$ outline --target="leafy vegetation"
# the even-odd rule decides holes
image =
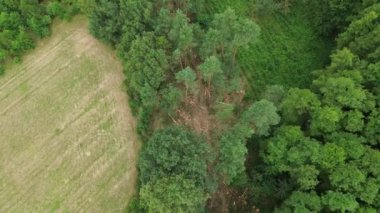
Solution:
[[[380,209],[379,151],[380,89],[379,53],[380,39],[379,29],[380,5],[376,0],[349,1],[331,0],[251,0],[192,1],[186,0],[122,0],[116,1],[106,0],[82,1],[51,1],[42,12],[49,18],[56,16],[63,18],[79,9],[89,16],[89,30],[94,36],[115,48],[123,64],[130,104],[138,121],[138,130],[144,143],[138,166],[140,179],[139,200],[133,203],[135,211],[162,212],[201,212],[205,209],[216,212],[229,210],[246,212],[257,208],[269,211],[284,212],[354,211],[375,212]],[[33,23],[24,30],[6,22],[15,32],[14,52],[23,52],[33,47],[30,32],[41,36],[46,35]],[[20,20],[29,20],[20,10]],[[0,55],[4,61],[10,55],[6,52]]]
[[[290,89],[280,104],[280,109],[282,117],[281,127],[269,138],[262,141],[261,155],[263,162],[257,164],[256,168],[268,179],[284,178],[287,183],[286,195],[277,198],[279,203],[283,202],[276,210],[281,211],[321,211],[325,209],[331,211],[365,211],[376,212],[380,208],[378,204],[380,186],[378,178],[380,154],[378,147],[380,141],[377,134],[378,128],[372,124],[372,118],[379,110],[378,94],[379,78],[375,84],[364,76],[370,73],[373,78],[376,72],[371,72],[378,62],[378,53],[374,51],[379,45],[375,39],[362,40],[362,35],[370,38],[377,34],[378,24],[374,24],[377,19],[368,17],[377,17],[379,4],[375,4],[362,11],[358,17],[352,21],[344,32],[338,36],[338,49],[331,57],[331,64],[324,69],[314,72],[315,79],[310,89]],[[253,185],[264,187],[267,183],[254,177]],[[275,191],[261,193],[262,199],[266,196],[272,197],[278,189],[271,188]],[[309,193],[313,194],[304,194],[305,198],[300,199],[300,193]],[[312,205],[304,202],[313,200]]]
[[[36,38],[41,38],[50,34],[49,26],[53,18],[57,16],[63,19],[64,18],[68,19],[77,13],[79,11],[68,1],[61,2],[55,1],[50,2],[46,5],[37,0],[20,0],[18,1],[4,1],[0,2],[0,75],[5,72],[4,64],[10,60],[19,61],[22,54],[31,49],[34,48]]]
[[[215,208],[212,203],[219,202],[215,195],[224,194],[225,187],[230,188],[236,184],[244,188],[253,183],[252,198],[255,205],[270,209],[276,207],[276,211],[320,211],[324,209],[334,211],[353,211],[360,208],[377,209],[378,180],[376,167],[378,151],[376,150],[378,133],[376,129],[378,82],[372,71],[377,71],[377,10],[375,5],[363,10],[365,4],[329,2],[326,11],[310,19],[299,11],[303,5],[299,2],[291,7],[288,1],[273,2],[273,7],[264,4],[267,14],[275,13],[274,18],[262,13],[255,16],[262,29],[248,18],[247,2],[208,2],[203,8],[200,2],[180,2],[124,1],[120,4],[106,1],[99,1],[97,6],[90,14],[90,28],[94,35],[116,47],[124,64],[129,95],[134,99],[133,105],[140,121],[140,133],[146,141],[139,162],[141,207],[148,211],[200,211],[206,204],[207,197],[211,200],[210,209]],[[326,57],[330,44],[322,44],[326,41],[315,34],[315,29],[326,36],[333,36],[340,32],[337,45],[338,51],[331,56],[331,64],[324,69],[310,74],[313,69],[320,68],[327,62]],[[246,170],[245,161],[248,154],[246,142],[253,135],[261,141],[258,161]],[[248,79],[255,98],[261,95],[264,99],[251,104],[243,101],[242,72]],[[157,131],[151,130],[154,124],[167,127],[173,122],[189,129],[173,126]],[[244,181],[241,177],[246,172],[252,171],[252,176]],[[279,84],[285,87],[271,87],[264,93],[267,84]],[[272,132],[270,127],[279,124],[281,115],[282,119],[278,128]],[[216,158],[206,158],[207,153],[214,153]],[[226,6],[213,6],[230,4],[238,13]],[[271,201],[269,205],[261,205],[267,198]],[[255,2],[256,12],[262,6]],[[310,23],[315,23],[314,28],[309,28]],[[371,190],[364,184],[371,183]],[[302,87],[287,90],[291,86]],[[287,14],[281,14],[283,9]],[[248,49],[241,48],[249,45]]]

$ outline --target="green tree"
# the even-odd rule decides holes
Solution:
[[[324,134],[333,132],[337,131],[340,127],[340,122],[343,116],[343,114],[339,108],[335,107],[326,107],[326,106],[318,109],[313,112],[312,115],[311,123],[310,128],[312,134],[315,135],[324,135]]]
[[[176,73],[175,77],[178,82],[184,84],[186,89],[186,97],[187,99],[189,88],[194,94],[197,85],[196,82],[196,74],[190,67],[186,67],[186,68]]]
[[[206,59],[204,63],[199,66],[203,79],[208,83],[209,91],[211,88],[211,81],[214,75],[222,74],[221,62],[219,60],[216,56],[210,56],[210,57]]]
[[[380,144],[380,129],[378,128],[380,125],[380,111],[379,109],[375,109],[377,110],[372,111],[368,117],[368,121],[365,128],[365,133],[364,133],[367,139],[367,143],[371,144],[372,145]]]
[[[354,165],[350,164],[346,165],[341,165],[335,168],[334,169],[329,176],[330,182],[331,183],[333,187],[347,191],[351,189],[356,189],[360,187],[360,184],[364,183],[366,181],[366,177],[365,174]]]
[[[224,176],[224,178],[227,183],[231,183],[238,175],[244,172],[245,168],[245,164],[246,156],[248,152],[247,148],[245,145],[246,139],[252,135],[253,131],[245,126],[240,124],[236,124],[233,128],[222,135],[220,139],[220,161],[218,166],[220,171]]]
[[[363,156],[364,153],[366,149],[365,148],[364,144],[366,140],[364,137],[354,134],[346,132],[335,132],[330,135],[326,135],[326,141],[331,142],[329,143],[334,143],[340,147],[344,149],[344,151],[349,159],[358,159]]]
[[[260,33],[260,28],[251,20],[238,17],[235,13],[236,12],[229,7],[225,12],[215,15],[213,20],[211,24],[211,28],[206,33],[202,48],[203,53],[203,57],[205,58],[216,53],[220,54],[224,60],[228,60],[227,56],[231,59],[232,66],[235,64],[236,56],[240,47],[243,47],[256,40]]]
[[[155,183],[154,182],[162,178],[170,176],[183,175],[185,179],[190,179],[194,181],[196,185],[204,187],[207,175],[206,171],[209,158],[209,147],[201,137],[190,131],[178,126],[171,126],[156,132],[154,134],[149,140],[143,148],[140,155],[139,167],[141,184],[145,184],[149,182]]]
[[[281,208],[276,210],[275,212],[320,212],[322,209],[321,198],[317,195],[315,191],[313,191],[308,193],[304,192],[296,191],[292,193],[292,194],[284,203]]]
[[[141,0],[137,1],[131,0],[121,0],[119,4],[120,6],[120,15],[118,16],[119,20],[120,28],[118,33],[120,34],[115,38],[119,40],[116,44],[119,55],[125,60],[129,57],[125,55],[129,51],[133,41],[140,36],[142,36],[150,24],[151,20],[152,12],[152,7],[153,7],[151,2],[147,0]]]
[[[320,144],[316,141],[312,139],[305,136],[299,127],[295,126],[282,126],[274,135],[274,137],[270,138],[267,142],[267,146],[264,152],[262,153],[263,159],[270,167],[267,169],[272,171],[270,172],[277,173],[288,172],[307,164],[315,164],[320,161],[320,156],[321,148]]]
[[[344,212],[347,211],[354,211],[359,207],[358,203],[352,195],[339,192],[329,191],[324,195],[322,197],[322,202],[329,210],[336,211]]]
[[[92,34],[97,38],[109,43],[113,45],[117,44],[120,39],[121,34],[122,36],[122,31],[123,21],[119,15],[120,13],[120,5],[118,1],[104,0],[96,0],[93,4],[97,6],[92,7],[89,16],[89,29]]]
[[[323,96],[323,102],[330,105],[335,106],[346,107],[354,109],[362,109],[364,102],[366,99],[366,95],[365,91],[361,88],[355,85],[355,82],[351,78],[341,77],[336,78],[328,78],[325,83],[325,84],[321,86],[320,91]]]
[[[204,190],[196,185],[192,179],[186,179],[180,175],[170,177],[165,177],[154,182],[149,182],[143,186],[140,190],[140,197],[142,205],[146,208],[147,212],[173,213],[182,212],[199,212],[203,210],[205,205],[206,197]]]
[[[125,64],[125,71],[128,79],[128,87],[135,91],[139,91],[141,87],[147,85],[153,89],[158,90],[163,82],[164,82],[169,65],[166,59],[165,51],[161,49],[157,49],[155,44],[154,35],[151,33],[147,33],[147,34],[134,40],[130,49],[126,56],[128,59]]]
[[[253,125],[254,133],[260,136],[265,136],[269,135],[269,130],[271,126],[276,125],[280,122],[280,117],[277,113],[277,109],[272,102],[266,101],[268,100],[263,99],[255,103],[243,113],[240,122],[245,122],[248,124]]]
[[[300,190],[314,190],[318,183],[319,183],[318,176],[320,172],[319,171],[314,165],[308,165],[306,164],[294,169],[290,171],[291,176],[295,179]]]
[[[285,91],[283,86],[279,85],[271,85],[273,86],[268,86],[265,91],[263,95],[262,94],[263,99],[265,99],[271,102],[277,107],[278,107],[284,98],[285,96]]]
[[[320,157],[319,163],[322,168],[330,171],[334,169],[338,166],[344,165],[344,162],[346,158],[346,154],[343,148],[333,143],[327,143],[322,147]]]
[[[293,123],[303,123],[309,119],[312,112],[320,107],[320,102],[316,94],[307,89],[292,88],[288,92],[285,97],[280,106],[282,113],[283,119],[288,122]]]
[[[65,13],[64,9],[60,3],[56,1],[54,1],[50,2],[47,6],[47,13],[52,16],[57,16],[62,19],[64,18],[65,14]]]
[[[380,60],[380,53],[379,49],[380,39],[379,40],[380,34],[379,26],[380,20],[380,4],[379,2],[369,7],[362,11],[358,18],[352,22],[349,26],[343,33],[339,35],[338,42],[338,48],[348,47],[352,52],[359,56],[362,60],[366,60],[370,62],[374,62]]]
[[[170,85],[170,86],[162,90],[161,93],[162,97],[161,102],[161,108],[165,111],[170,115],[174,114],[174,112],[179,106],[183,98],[183,94],[181,90],[175,87]]]
[[[361,132],[364,126],[364,116],[362,112],[358,110],[353,110],[355,111],[349,111],[345,113],[345,122],[344,126],[346,130],[346,131],[353,132]]]

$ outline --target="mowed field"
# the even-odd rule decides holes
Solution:
[[[35,50],[31,51],[23,60],[21,64],[15,65],[8,69],[5,75],[0,77],[0,212],[119,212],[124,210],[133,192],[136,179],[135,161],[137,157],[138,143],[134,128],[135,124],[128,106],[127,98],[123,89],[123,77],[121,65],[109,49],[88,34],[86,19],[79,17],[69,23],[58,22],[53,25],[52,36],[40,42]]]

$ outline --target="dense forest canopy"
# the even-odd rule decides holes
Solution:
[[[0,3],[0,61],[2,65],[10,59],[19,59],[22,53],[34,47],[35,38],[49,35],[49,25],[54,17],[68,19],[79,11],[88,16],[90,32],[97,38],[115,48],[124,67],[125,81],[130,99],[130,104],[138,121],[138,131],[143,142],[139,164],[139,188],[135,200],[130,204],[128,212],[222,212],[226,211],[245,212],[259,210],[273,212],[318,212],[325,211],[380,212],[380,3],[376,0],[351,0],[347,1],[331,0],[247,0],[231,1],[149,0],[40,1],[7,0]],[[303,16],[295,16],[307,21],[313,29],[313,36],[334,43],[329,62],[317,70],[305,70],[312,83],[299,88],[286,85],[266,85],[254,95],[246,95],[246,91],[253,82],[245,76],[247,72],[256,70],[242,70],[246,65],[248,49],[255,45],[263,35],[268,36],[268,29],[261,30],[262,22],[272,16],[284,20],[296,11],[302,11]],[[279,67],[277,59],[273,58],[272,68]],[[288,22],[289,27],[296,23]],[[261,57],[258,49],[256,56]]]

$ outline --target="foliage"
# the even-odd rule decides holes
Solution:
[[[319,1],[309,0],[304,2],[304,6],[307,7],[310,12],[310,18],[313,24],[319,33],[326,36],[335,36],[339,33],[343,31],[353,18],[362,8],[365,4],[366,1],[346,0],[348,1],[330,0],[325,0]]]
[[[191,212],[198,212],[203,208],[206,197],[202,189],[195,184],[193,180],[186,179],[182,176],[176,176],[172,177],[165,177],[161,179],[154,182],[150,182],[142,187],[140,191],[141,201],[142,205],[147,209],[147,212]]]
[[[7,59],[17,59],[28,50],[34,48],[34,37],[43,37],[49,34],[49,26],[51,21],[51,17],[47,13],[42,4],[35,0],[30,1],[2,1],[0,4],[0,69],[2,74],[4,71],[3,65]]]
[[[247,151],[245,141],[255,133],[259,135],[267,135],[269,130],[270,126],[278,124],[280,120],[280,118],[276,112],[277,110],[273,103],[266,100],[262,100],[255,103],[244,112],[242,114],[237,124],[236,124],[228,131],[221,136],[220,143],[220,163],[219,167],[223,174],[225,174],[227,182],[230,182],[246,169],[244,165]]]
[[[310,113],[320,107],[320,102],[317,96],[308,89],[304,89],[292,88],[288,92],[280,106],[284,120],[291,122],[302,122],[310,117]]]
[[[187,97],[188,90],[191,89],[194,93],[196,86],[196,81],[195,83],[196,78],[196,74],[195,73],[190,67],[186,67],[186,68],[180,71],[175,75],[176,79],[179,83],[183,83],[185,85],[186,89],[186,95]]]
[[[219,53],[224,60],[226,60],[226,57],[232,57],[232,61],[230,63],[234,64],[238,49],[247,45],[256,39],[260,33],[260,29],[257,24],[253,22],[248,19],[238,17],[232,9],[228,8],[225,12],[215,15],[210,28],[205,36],[205,40],[202,47],[203,56],[207,56],[213,53]]]
[[[265,136],[269,135],[269,130],[271,125],[272,126],[277,124],[280,122],[280,118],[278,114],[277,113],[277,109],[274,105],[274,104],[264,99],[254,103],[251,107],[247,109],[247,111],[242,114],[241,122],[245,122],[250,123],[255,126],[254,127],[255,133],[260,136]]]
[[[342,1],[336,0],[310,1],[231,1],[227,0],[217,1],[176,1],[126,0],[120,1],[96,0],[98,6],[90,10],[90,30],[97,37],[116,47],[125,69],[128,91],[139,112],[139,131],[148,140],[144,143],[139,164],[141,187],[140,191],[141,201],[146,211],[178,212],[185,211],[202,212],[210,188],[207,176],[217,176],[222,184],[232,185],[239,182],[240,187],[250,181],[240,181],[247,170],[246,165],[253,166],[247,169],[253,180],[256,199],[253,204],[270,202],[269,210],[293,212],[346,211],[358,211],[362,209],[378,209],[379,173],[379,97],[380,93],[379,80],[379,6],[373,1]],[[337,33],[337,50],[330,55],[331,62],[326,68],[320,69],[327,64],[331,44],[327,39],[334,40]],[[252,156],[248,155],[247,140],[253,136],[258,142]],[[246,77],[250,91],[247,102],[243,101],[244,88],[241,77],[242,72]],[[184,127],[170,126],[171,121],[204,133],[207,137],[203,138]],[[217,156],[216,161],[209,161],[208,155],[215,152]],[[51,5],[50,12],[60,15],[55,5]],[[323,39],[316,35],[315,30],[328,38]],[[249,104],[253,97],[264,98]],[[163,130],[155,131],[155,126],[162,126]],[[197,128],[205,122],[208,128]],[[208,143],[213,145],[215,151],[208,148]],[[252,17],[258,22],[261,28],[252,21]],[[258,14],[248,14],[254,10]],[[277,11],[280,6],[285,10]]]
[[[353,21],[348,27],[346,31],[339,35],[338,40],[338,48],[348,47],[351,51],[362,59],[372,63],[380,60],[380,54],[379,49],[380,39],[379,41],[380,34],[380,30],[379,26],[380,22],[380,3],[377,3],[368,8],[361,12],[360,18]]]
[[[324,69],[314,72],[315,79],[310,89],[301,89],[295,88],[289,89],[279,105],[283,123],[279,128],[269,139],[263,139],[261,155],[263,163],[259,165],[266,177],[276,178],[288,177],[292,183],[292,195],[280,199],[282,204],[277,210],[282,211],[330,211],[357,211],[365,209],[378,209],[380,206],[375,202],[380,185],[375,179],[380,170],[376,163],[380,155],[378,139],[374,139],[378,133],[375,120],[378,114],[379,104],[375,97],[377,93],[377,86],[372,85],[374,77],[364,77],[376,75],[376,72],[369,74],[369,70],[373,70],[374,64],[378,63],[378,59],[362,53],[370,53],[378,45],[372,37],[377,28],[369,17],[376,13],[377,3],[359,13],[360,14],[338,38],[338,50],[331,55],[331,64]],[[315,191],[312,198],[305,194],[311,191]],[[307,204],[302,198],[309,200]]]
[[[241,50],[238,54],[237,59],[239,66],[248,82],[247,87],[247,91],[250,98],[260,98],[268,85],[280,85],[286,88],[293,87],[306,88],[310,85],[312,80],[311,71],[323,68],[329,61],[328,54],[329,56],[333,44],[330,40],[322,38],[315,34],[315,30],[307,17],[309,10],[305,10],[305,7],[297,4],[286,14],[279,12],[264,14],[259,14],[255,13],[250,16],[254,17],[261,29],[261,33],[256,42]]]
[[[297,191],[296,191],[286,200],[281,208],[276,211],[277,212],[319,212],[322,210],[322,206],[320,197],[317,195],[315,191],[308,193]]]
[[[27,51],[34,48],[37,38],[42,38],[47,36],[51,33],[49,28],[53,18],[58,17],[62,19],[68,19],[77,13],[78,11],[75,6],[71,1],[56,1],[58,0],[50,1],[46,6],[44,2],[36,0],[19,0],[17,1],[4,1],[0,2],[0,75],[5,72],[4,64],[10,59],[15,61],[19,61],[21,56]]]
[[[206,143],[204,143],[203,139],[188,130],[181,127],[174,126],[155,132],[154,134],[143,148],[140,155],[139,169],[140,171],[140,179],[143,184],[163,178],[168,176],[183,175],[185,178],[193,180],[199,186],[204,186],[206,177],[207,162],[209,157],[209,149]]]
[[[203,139],[188,130],[181,127],[173,126],[154,133],[142,150],[139,163],[140,179],[142,186],[140,193],[142,205],[150,212],[181,212],[188,211],[193,212],[203,208],[206,197],[207,162],[210,160],[209,152],[209,148]]]

